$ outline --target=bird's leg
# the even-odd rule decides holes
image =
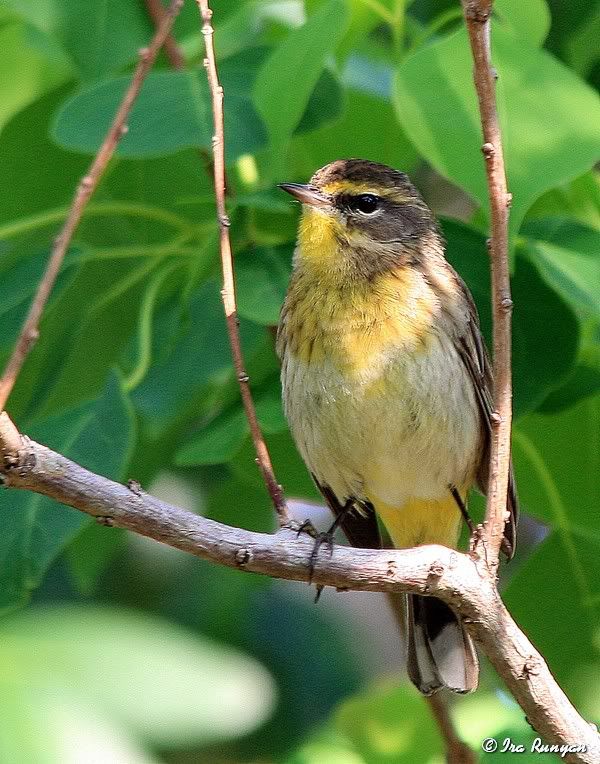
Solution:
[[[334,535],[347,513],[352,510],[354,504],[353,500],[347,500],[339,513],[338,513],[329,529],[327,531],[319,533],[315,536],[315,542],[309,560],[309,583],[311,583],[313,577],[320,548],[324,544],[328,546],[330,557],[333,552],[334,544]],[[325,587],[317,585],[315,599],[315,603],[317,603],[324,588]]]
[[[475,532],[475,526],[468,512],[468,510],[458,490],[454,485],[450,485],[449,489],[457,505],[460,510],[464,520],[469,530],[472,537]]]

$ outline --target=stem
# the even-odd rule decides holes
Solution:
[[[489,193],[491,228],[489,246],[492,292],[494,406],[492,422],[489,478],[486,513],[482,539],[491,566],[496,568],[507,515],[507,493],[510,464],[512,407],[511,354],[511,322],[512,306],[508,252],[508,220],[511,197],[507,188],[500,127],[495,94],[496,75],[491,60],[490,25],[493,0],[461,0],[474,63],[474,82],[478,97],[484,143],[482,147],[485,163]]]
[[[196,0],[202,19],[202,32],[205,41],[206,57],[204,62],[211,94],[214,125],[213,148],[213,163],[215,196],[220,235],[220,247],[223,281],[221,294],[224,308],[234,367],[239,384],[243,404],[257,456],[257,462],[281,525],[289,524],[290,518],[281,487],[276,479],[269,453],[256,414],[242,353],[237,312],[233,263],[229,233],[230,222],[225,205],[226,190],[223,105],[223,89],[219,81],[213,41],[214,31],[211,23],[212,13],[207,0]]]

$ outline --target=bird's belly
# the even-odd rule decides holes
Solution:
[[[308,364],[288,353],[283,357],[282,378],[286,413],[297,445],[310,470],[320,482],[331,487],[340,500],[352,496],[378,500],[392,507],[401,507],[410,499],[437,500],[448,496],[448,484],[467,487],[472,483],[480,455],[480,419],[471,381],[450,339],[433,335],[424,349],[383,352],[376,362],[355,375],[340,372],[329,360]]]

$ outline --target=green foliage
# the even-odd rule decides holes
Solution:
[[[410,688],[393,682],[358,691],[377,655],[367,605],[349,619],[344,597],[329,592],[318,609],[300,600],[304,590],[168,554],[31,493],[0,492],[0,606],[6,613],[33,598],[46,604],[0,622],[3,712],[0,722],[0,761],[67,761],[59,743],[67,738],[82,751],[93,740],[107,762],[175,760],[177,748],[190,760],[360,763],[434,761],[442,751],[427,708]],[[189,66],[173,72],[163,55],[144,86],[119,149],[78,229],[40,326],[41,333],[8,404],[10,412],[25,433],[113,480],[134,477],[170,500],[231,524],[268,532],[274,521],[241,408],[219,293],[218,234],[208,160],[213,129],[197,9],[187,2],[174,31]],[[279,479],[289,496],[308,503],[321,502],[283,420],[273,332],[290,274],[298,208],[274,187],[280,181],[305,182],[318,167],[339,157],[362,156],[408,172],[442,221],[449,259],[473,291],[487,341],[491,334],[486,185],[470,53],[457,4],[387,0],[235,0],[213,0],[215,41],[225,96],[228,196],[246,369]],[[600,197],[597,80],[598,5],[496,0],[492,45],[510,188],[514,315],[514,458],[524,517],[520,554],[507,571],[507,604],[590,719],[598,720],[599,613],[600,271]],[[7,359],[78,181],[102,139],[153,25],[138,0],[5,0],[0,12],[0,364]],[[497,678],[484,672],[481,691],[452,710],[463,735],[477,750],[486,736],[532,739],[519,711],[497,689]],[[164,616],[204,635],[191,637],[164,623]],[[228,648],[228,644],[265,662],[268,672]],[[274,681],[282,701],[270,721]],[[227,698],[217,692],[225,676],[232,682]]]
[[[263,721],[272,710],[275,688],[267,671],[250,658],[154,617],[120,609],[70,605],[35,608],[2,622],[0,660],[3,669],[1,683],[3,697],[10,698],[11,713],[0,720],[0,752],[4,761],[53,762],[65,759],[60,747],[66,744],[85,749],[93,745],[94,755],[106,761],[150,761],[149,752],[153,746],[167,747],[204,743],[242,735]],[[21,730],[35,723],[38,733],[23,739]],[[198,704],[198,698],[210,698],[210,702]]]

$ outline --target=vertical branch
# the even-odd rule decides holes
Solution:
[[[490,25],[493,0],[461,0],[474,63],[474,80],[478,98],[484,144],[482,148],[485,161],[489,194],[491,229],[489,245],[492,293],[493,338],[494,414],[492,421],[490,467],[484,538],[491,563],[497,560],[505,525],[510,454],[512,407],[511,354],[511,323],[512,305],[508,256],[508,219],[511,197],[507,189],[500,127],[495,94],[496,75],[491,60]]]
[[[275,477],[269,453],[258,422],[246,372],[241,347],[236,301],[234,273],[229,231],[230,222],[227,213],[225,201],[226,192],[224,142],[223,90],[218,77],[213,40],[214,32],[211,21],[212,13],[207,0],[196,0],[202,19],[202,32],[205,41],[206,57],[204,62],[211,94],[214,125],[213,147],[214,165],[214,185],[218,220],[220,232],[220,248],[223,279],[222,296],[234,367],[239,382],[242,401],[250,429],[257,456],[257,462],[281,524],[285,524],[290,520],[282,489]]]
[[[162,45],[169,34],[175,19],[183,4],[183,0],[173,0],[148,47],[141,50],[138,64],[134,72],[130,85],[125,93],[111,126],[86,175],[81,179],[74,196],[67,218],[61,231],[55,239],[47,266],[0,382],[0,412],[4,408],[27,356],[39,335],[39,322],[56,280],[73,235],[79,224],[86,206],[97,186],[120,140],[127,131],[126,121],[133,105]]]

